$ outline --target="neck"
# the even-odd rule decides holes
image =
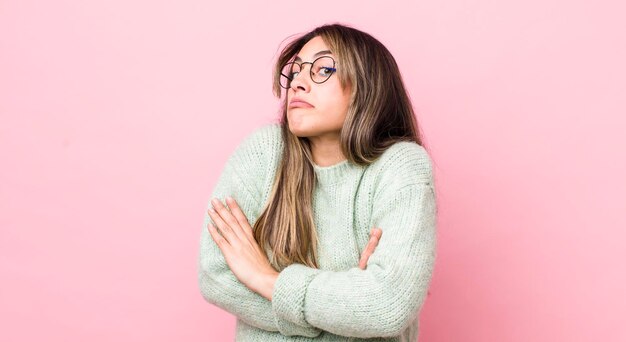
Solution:
[[[314,163],[322,167],[334,165],[346,159],[341,150],[340,139],[339,133],[331,136],[323,136],[309,137],[311,145],[311,150]]]

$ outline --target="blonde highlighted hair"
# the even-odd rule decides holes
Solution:
[[[343,89],[349,84],[352,88],[351,98],[345,121],[341,130],[341,148],[349,163],[365,166],[373,162],[390,146],[399,141],[412,141],[422,146],[418,125],[396,61],[386,47],[371,35],[346,25],[336,23],[320,26],[288,43],[282,50],[274,66],[273,90],[276,97],[281,98],[280,73],[283,65],[293,60],[305,44],[314,37],[321,37],[338,62],[337,76]],[[314,188],[316,181],[309,138],[295,136],[289,129],[286,95],[281,102],[282,111],[281,120],[283,146],[282,157],[278,167],[269,199],[253,227],[255,239],[264,250],[270,252],[270,262],[278,270],[297,262],[317,269],[317,239],[312,209]]]

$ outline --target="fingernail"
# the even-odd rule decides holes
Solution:
[[[226,200],[228,203],[232,203],[233,202],[233,198],[229,196],[228,197],[227,195]]]

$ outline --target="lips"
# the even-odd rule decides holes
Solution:
[[[313,106],[307,102],[299,98],[295,97],[290,101],[289,106],[289,108],[312,108]]]

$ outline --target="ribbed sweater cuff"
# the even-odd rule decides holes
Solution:
[[[304,304],[307,288],[312,279],[321,271],[317,269],[307,267],[301,264],[292,264],[283,269],[276,280],[272,296],[272,307],[278,328],[281,334],[288,336],[298,335],[302,334],[304,328],[310,333],[309,337],[315,337],[322,331],[312,326],[305,320],[304,313]]]

